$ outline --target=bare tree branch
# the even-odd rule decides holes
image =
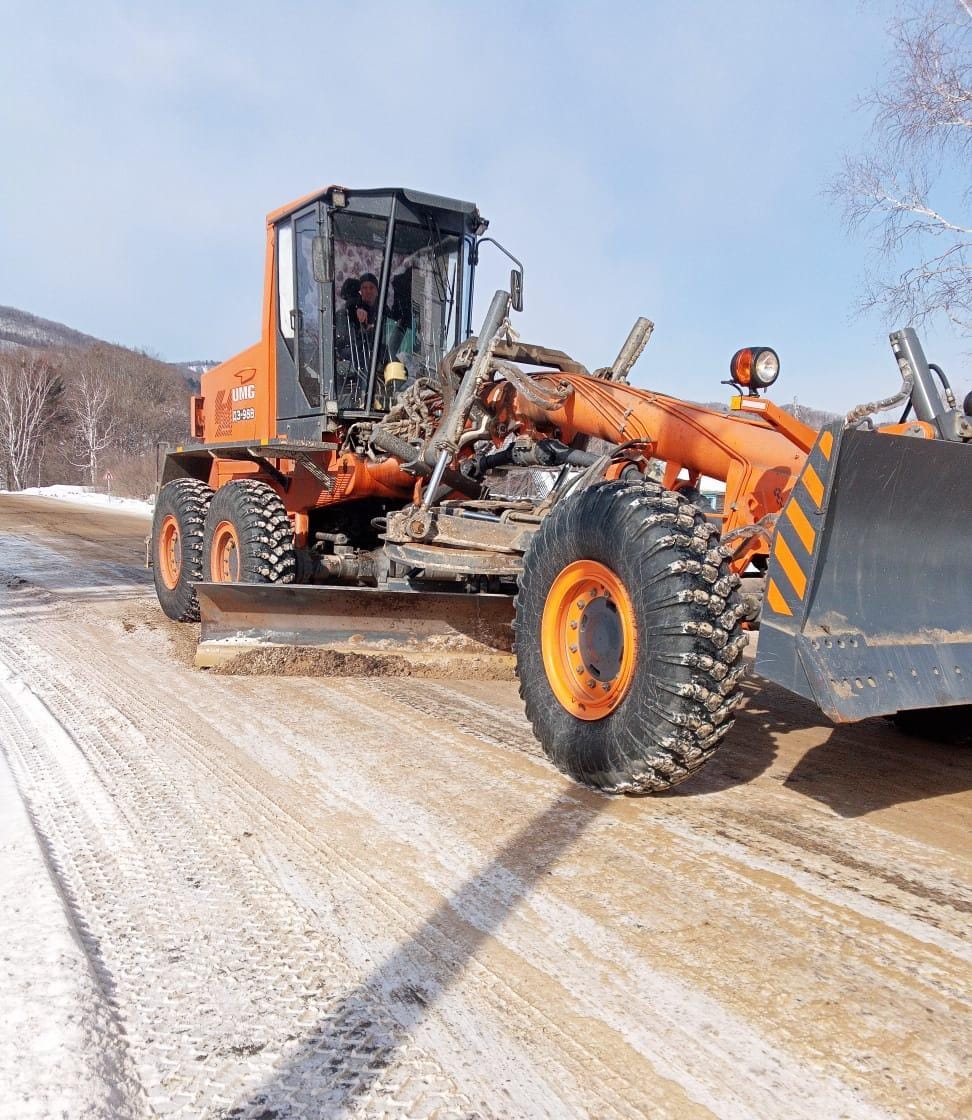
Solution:
[[[19,490],[26,486],[53,417],[57,400],[63,391],[63,385],[54,367],[44,356],[31,350],[14,355],[0,354],[0,465],[8,488]]]
[[[972,59],[969,54],[970,14],[964,4],[938,2],[909,7],[907,14],[897,16],[890,25],[896,60],[887,85],[864,99],[863,103],[876,109],[875,126],[886,140],[891,142],[898,156],[922,149],[926,153],[951,147],[966,151],[972,146]]]
[[[75,441],[80,454],[80,460],[74,464],[86,468],[91,487],[96,486],[98,481],[98,455],[111,445],[116,423],[111,413],[112,398],[107,377],[102,370],[85,365],[73,383],[68,403],[68,407],[73,423]]]
[[[972,191],[969,172],[972,161],[972,14],[966,0],[928,0],[893,19],[890,29],[896,58],[887,84],[861,103],[875,111],[873,134],[877,153],[846,159],[843,170],[831,184],[830,194],[841,204],[848,229],[869,239],[883,264],[869,277],[859,310],[880,309],[893,324],[905,317],[916,326],[941,315],[964,333],[972,333],[972,221],[963,214],[950,213],[934,199],[939,186],[939,175],[946,169],[957,172],[962,198],[949,201],[949,208],[967,209]]]

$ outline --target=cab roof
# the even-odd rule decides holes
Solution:
[[[472,219],[479,218],[478,207],[474,203],[458,200],[401,187],[353,189],[331,184],[327,187],[308,194],[268,214],[266,219],[269,226],[309,204],[322,199],[329,201],[333,191],[342,191],[350,198],[356,196],[371,197],[385,197],[396,196],[403,201],[424,209],[435,209],[460,214]]]

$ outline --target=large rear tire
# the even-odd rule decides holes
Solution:
[[[688,778],[710,757],[732,723],[731,713],[739,701],[740,655],[748,640],[739,625],[745,609],[737,593],[739,578],[728,570],[727,553],[712,542],[716,532],[700,510],[680,496],[650,482],[613,481],[596,485],[563,500],[541,525],[525,557],[516,602],[516,653],[520,692],[535,733],[552,762],[576,780],[605,791],[635,793],[663,790]]]
[[[200,616],[194,584],[202,578],[202,554],[205,515],[214,493],[209,486],[195,478],[183,477],[169,482],[162,487],[157,498],[153,519],[152,540],[154,581],[160,605],[168,618],[178,622],[198,621]]]
[[[292,524],[281,499],[268,484],[254,480],[240,480],[226,484],[215,492],[206,517],[203,546],[203,577],[212,582],[275,583],[294,583],[296,564]]]

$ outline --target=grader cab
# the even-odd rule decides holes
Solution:
[[[578,780],[611,791],[657,791],[684,779],[705,762],[733,723],[747,633],[763,616],[756,671],[812,699],[834,720],[888,713],[932,730],[943,710],[961,731],[972,709],[972,603],[962,579],[972,506],[968,485],[972,423],[928,364],[912,330],[891,336],[903,383],[896,399],[913,411],[898,424],[876,429],[867,408],[818,433],[762,396],[780,371],[769,347],[744,347],[730,363],[736,394],[728,414],[630,386],[627,377],[653,327],[640,319],[612,364],[591,371],[559,350],[521,341],[509,318],[522,304],[522,271],[515,259],[509,292],[496,292],[478,335],[471,333],[475,270],[487,226],[474,205],[401,189],[355,191],[334,186],[268,215],[262,335],[259,343],[205,374],[190,409],[191,440],[165,456],[153,528],[152,555],[160,604],[171,619],[202,620],[200,664],[243,641],[345,648],[491,649],[514,660],[528,717],[549,757]],[[725,482],[724,508],[717,513],[698,497],[703,475]],[[742,593],[741,577],[764,583],[763,594]],[[514,473],[538,485],[510,486]]]
[[[472,333],[473,266],[486,225],[473,204],[402,190],[349,191],[333,187],[268,215],[263,333],[259,343],[207,376],[206,388],[194,402],[192,436],[209,444],[320,441],[351,423],[385,413],[393,396],[409,381],[433,377],[446,352]]]

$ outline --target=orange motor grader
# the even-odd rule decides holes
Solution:
[[[514,652],[521,693],[538,739],[556,764],[579,780],[609,791],[660,791],[702,766],[733,723],[748,627],[762,614],[756,672],[814,700],[835,721],[888,713],[927,732],[965,728],[972,700],[972,608],[966,580],[972,424],[910,329],[891,336],[903,384],[900,393],[816,432],[760,395],[776,380],[780,361],[769,347],[744,348],[731,360],[732,408],[727,414],[630,386],[626,380],[652,329],[640,319],[612,365],[590,371],[561,351],[521,341],[508,317],[522,306],[522,269],[514,258],[509,292],[497,291],[477,336],[472,321],[475,269],[485,244],[497,246],[474,204],[402,189],[352,190],[332,186],[268,215],[261,341],[206,373],[190,407],[190,440],[164,455],[150,548],[160,604],[175,621],[202,620],[201,649],[228,639],[300,645],[449,645],[457,638]],[[724,508],[716,514],[700,497],[702,475],[725,481]],[[899,423],[876,429],[869,417],[899,401],[907,408]],[[758,572],[764,594],[742,594],[740,576]]]

